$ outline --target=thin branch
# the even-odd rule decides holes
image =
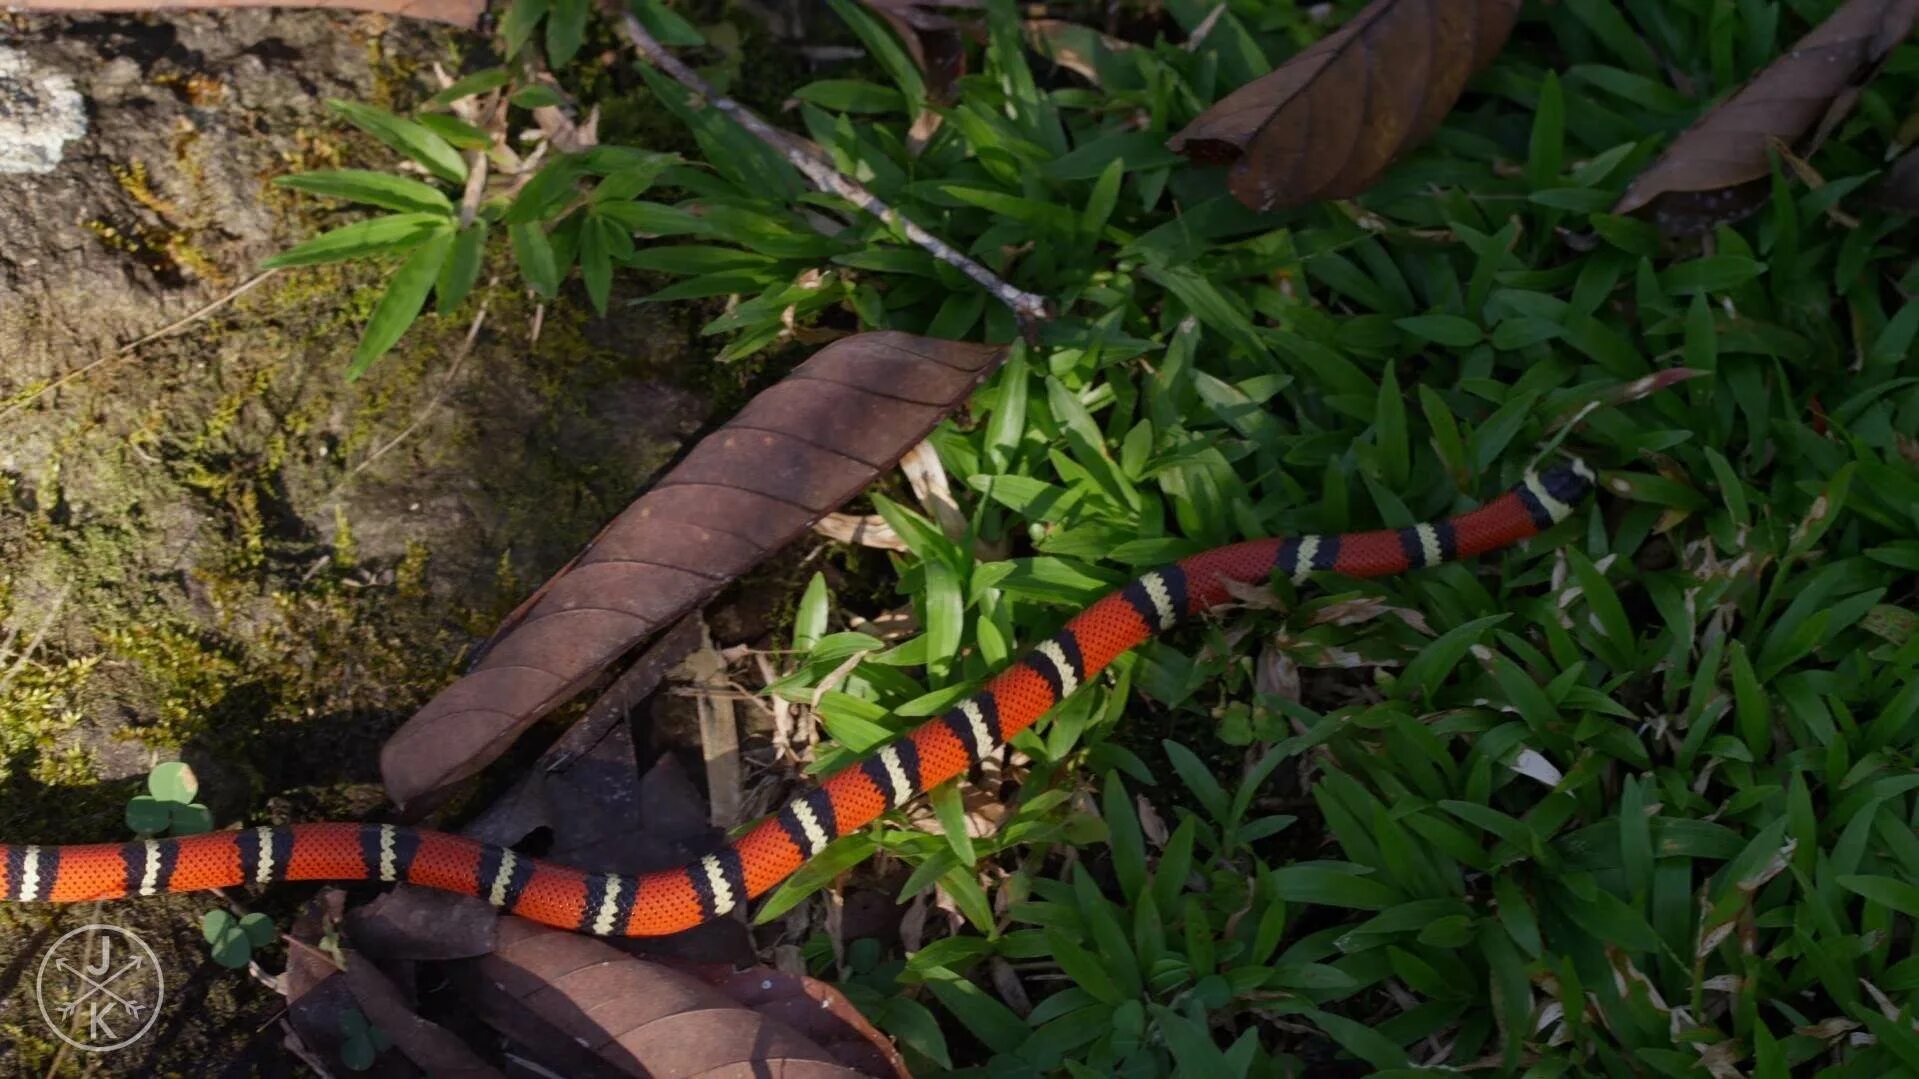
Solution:
[[[412,435],[441,404],[456,383],[467,360],[471,354],[486,318],[491,296],[482,300],[468,331],[456,353],[454,361],[438,391],[404,429],[376,449],[349,471],[329,493],[322,505],[328,504],[353,480],[388,452]],[[497,282],[497,278],[489,281],[488,290]]]
[[[146,344],[170,335],[202,319],[256,287],[274,275],[278,270],[267,270],[256,275],[227,293],[177,320],[57,378],[0,411],[0,419],[4,419],[49,393],[87,374],[101,366],[131,354]]]
[[[782,155],[819,190],[843,198],[902,232],[908,239],[938,259],[959,270],[1016,313],[1028,333],[1052,313],[1047,299],[1018,289],[935,236],[922,229],[857,182],[836,170],[792,137],[770,125],[747,108],[721,94],[650,35],[630,10],[618,11],[621,28],[643,58]]]
[[[119,351],[120,355],[128,354],[153,341],[169,335],[203,318],[248,292],[274,275],[278,270],[266,270],[256,275],[224,295],[194,311],[188,315],[122,347]]]
[[[63,586],[53,601],[39,627],[4,673],[0,675],[0,694],[4,693],[18,675],[27,665],[41,644],[60,613],[71,587],[70,583]]]

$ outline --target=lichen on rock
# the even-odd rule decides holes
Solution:
[[[0,46],[0,173],[44,173],[52,171],[61,161],[66,144],[86,136],[87,116],[84,100],[68,75],[38,69],[22,52]]]

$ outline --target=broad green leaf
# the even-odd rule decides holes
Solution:
[[[543,83],[534,83],[516,90],[509,99],[512,105],[529,110],[542,107],[559,107],[567,104],[567,98],[554,87]]]
[[[406,213],[369,219],[326,232],[266,260],[263,265],[267,270],[323,264],[365,257],[379,253],[412,249],[449,226],[450,217],[437,213]]]
[[[172,818],[172,808],[169,802],[146,795],[131,798],[125,807],[125,822],[129,830],[144,836],[158,835],[167,831]]]
[[[584,40],[587,21],[591,10],[590,0],[552,0],[546,23],[546,53],[549,65],[557,69],[565,66],[578,52]]]
[[[1395,323],[1399,328],[1421,339],[1456,348],[1465,348],[1479,343],[1483,338],[1483,332],[1477,324],[1459,316],[1440,314],[1430,314],[1397,319]]]
[[[394,345],[418,316],[453,245],[454,234],[449,228],[437,232],[408,257],[389,279],[386,289],[369,319],[347,372],[349,380],[358,378]]]
[[[962,868],[970,871],[977,861],[977,855],[967,827],[967,816],[960,787],[955,783],[948,782],[934,788],[930,795],[930,800],[946,840]]]
[[[344,169],[315,171],[279,177],[274,181],[277,186],[398,211],[431,214],[452,214],[454,205],[441,190],[418,180],[368,170]]]
[[[461,77],[445,88],[428,98],[423,107],[429,109],[443,108],[456,101],[490,91],[506,85],[511,81],[511,75],[505,68],[493,67],[473,72]]]
[[[327,103],[332,110],[390,147],[417,162],[438,178],[454,184],[464,184],[467,174],[466,165],[459,152],[440,135],[419,123],[368,105],[331,98]]]
[[[793,91],[793,97],[834,111],[860,113],[884,113],[905,111],[905,99],[897,89],[855,79],[825,79],[806,84]]]
[[[510,225],[509,232],[518,267],[525,283],[543,298],[552,299],[558,294],[560,272],[551,243],[541,225],[536,223]]]
[[[418,118],[419,124],[447,141],[449,145],[461,150],[487,150],[493,145],[493,137],[486,131],[449,114],[437,113],[423,113]]]
[[[877,848],[871,834],[860,832],[840,838],[805,863],[790,877],[779,885],[754,914],[754,925],[763,925],[775,920],[810,895],[824,887],[843,873],[872,856]]]
[[[159,763],[149,773],[147,784],[149,793],[155,798],[176,803],[191,803],[201,789],[198,778],[191,766],[179,760]]]
[[[454,311],[470,292],[477,280],[482,266],[488,227],[484,219],[475,219],[471,224],[458,232],[435,284],[436,307],[439,313],[445,315]]]
[[[1272,880],[1277,894],[1288,900],[1363,910],[1382,910],[1405,901],[1406,897],[1396,889],[1369,877],[1340,869],[1314,865],[1292,865],[1273,871]]]
[[[1919,887],[1909,882],[1884,876],[1849,875],[1837,877],[1837,883],[1848,890],[1898,913],[1914,918],[1919,920]]]
[[[1406,666],[1398,682],[1409,693],[1415,693],[1429,701],[1474,644],[1478,643],[1487,631],[1507,618],[1507,614],[1495,614],[1482,617],[1453,628],[1427,644]]]

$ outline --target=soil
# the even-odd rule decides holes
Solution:
[[[579,549],[736,389],[715,376],[696,335],[701,312],[636,304],[631,281],[600,320],[573,297],[540,311],[498,263],[459,312],[425,319],[362,380],[342,376],[386,266],[317,268],[275,274],[222,308],[128,353],[120,349],[247,283],[262,258],[351,213],[270,186],[271,177],[307,167],[388,167],[390,156],[328,115],[326,97],[403,105],[430,90],[434,62],[456,68],[474,36],[342,12],[247,11],[159,16],[0,17],[0,40],[44,86],[70,84],[85,104],[85,135],[60,140],[49,171],[0,171],[0,836],[10,841],[124,840],[123,808],[157,760],[188,760],[219,824],[369,815],[385,805],[375,762],[382,737],[459,671],[464,655],[538,582]],[[199,894],[87,909],[0,905],[0,1074],[210,1074],[295,1074],[301,1067],[280,1049],[280,996],[210,961],[198,920],[221,901]],[[163,956],[170,1002],[155,1031],[131,1048],[94,1059],[62,1047],[42,1024],[32,993],[34,966],[52,936],[95,919],[131,926]],[[487,314],[470,351],[461,346],[483,305]]]

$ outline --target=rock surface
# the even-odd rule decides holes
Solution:
[[[41,71],[18,51],[0,45],[0,173],[47,173],[59,164],[66,144],[84,136],[87,127],[84,103],[68,75]]]
[[[459,311],[425,317],[367,377],[349,384],[342,372],[391,263],[281,272],[223,308],[125,356],[119,348],[188,315],[252,277],[264,256],[360,212],[271,187],[273,176],[313,167],[393,167],[392,155],[327,114],[328,96],[402,107],[426,93],[431,62],[457,67],[476,37],[344,12],[252,10],[158,16],[0,17],[6,50],[40,87],[70,82],[87,120],[46,171],[0,173],[0,840],[124,840],[123,806],[156,759],[190,761],[219,824],[371,815],[384,807],[375,760],[384,735],[457,672],[467,651],[532,587],[574,554],[705,418],[712,361],[692,348],[699,312],[637,304],[616,291],[612,317],[594,320],[573,298],[540,308],[517,288],[501,235],[475,293]],[[253,1060],[264,1075],[286,1072],[275,995],[209,962],[197,920],[217,899],[184,895],[101,908],[156,947],[183,1002],[141,1044],[99,1062],[101,1074],[205,1074],[209,1061]],[[21,981],[53,927],[73,925],[78,909],[0,906],[0,1074],[47,1074],[58,1052]],[[283,922],[304,889],[283,887],[247,899]],[[488,314],[470,352],[461,347],[483,304]]]

